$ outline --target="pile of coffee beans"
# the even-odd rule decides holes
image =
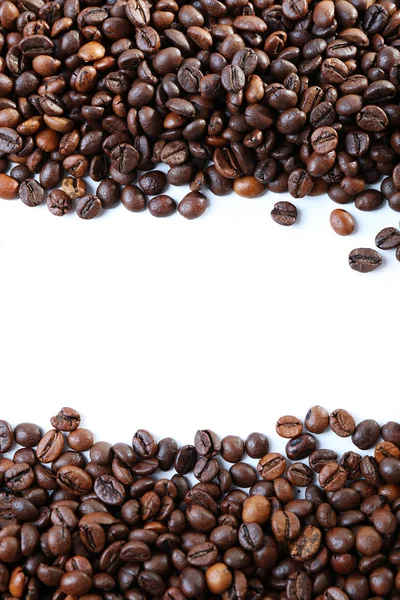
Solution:
[[[13,428],[7,421],[0,421],[0,452],[8,456],[0,458],[0,592],[2,600],[151,600],[219,599],[230,600],[400,600],[400,423],[389,422],[381,427],[373,418],[357,423],[346,409],[336,409],[330,414],[322,406],[312,406],[303,420],[289,414],[279,418],[275,431],[287,441],[284,454],[271,450],[266,435],[254,431],[245,440],[234,434],[221,439],[211,430],[197,431],[193,445],[180,446],[170,436],[158,442],[147,430],[137,430],[130,444],[95,441],[92,431],[81,427],[81,417],[75,409],[64,408],[50,420],[52,429],[44,433],[38,425],[24,421]],[[318,447],[317,436],[329,428],[340,438],[350,438],[356,450],[374,450],[364,456],[350,449],[340,457],[333,450]],[[254,468],[244,456],[258,460]],[[304,499],[298,496],[299,489],[304,489]]]
[[[74,207],[80,218],[89,219],[120,202],[133,213],[147,208],[156,217],[166,217],[177,210],[188,219],[198,218],[206,210],[207,200],[202,191],[207,187],[218,196],[233,191],[249,199],[268,191],[289,192],[295,199],[326,193],[337,204],[353,203],[361,211],[373,211],[387,201],[393,210],[400,211],[400,39],[400,11],[395,0],[227,0],[193,0],[185,5],[184,0],[57,0],[1,0],[0,13],[0,198],[19,198],[31,208],[45,201],[53,215],[62,216]],[[297,219],[292,204],[277,203],[271,215],[279,224],[290,225]],[[344,236],[354,230],[353,218],[336,210],[330,221],[335,231]],[[165,192],[168,183],[175,185],[190,184],[191,191],[179,204]],[[87,190],[85,175],[98,184],[96,190]],[[368,188],[384,178],[380,190]],[[161,162],[169,171],[152,170]]]

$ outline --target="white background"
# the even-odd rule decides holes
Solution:
[[[398,326],[400,265],[392,252],[384,252],[385,266],[365,276],[351,271],[346,260],[351,249],[362,246],[374,247],[375,234],[386,225],[398,225],[398,216],[387,208],[371,213],[359,213],[353,206],[347,207],[359,222],[356,234],[342,239],[329,228],[329,212],[336,207],[326,196],[297,200],[300,222],[291,228],[280,227],[269,218],[273,203],[286,198],[268,193],[253,201],[237,197],[211,198],[210,208],[202,218],[189,223],[178,214],[159,221],[147,212],[133,215],[120,206],[88,222],[72,214],[57,219],[44,206],[29,209],[19,201],[0,201],[0,276],[1,280],[0,385],[1,416],[15,425],[18,421],[35,421],[47,429],[50,416],[63,406],[74,406],[84,417],[83,424],[95,430],[97,439],[129,441],[138,427],[149,428],[158,438],[171,435],[188,444],[199,427],[210,427],[220,434],[235,433],[245,436],[254,429],[269,433],[280,415],[290,413],[303,418],[309,405],[321,404],[330,409],[348,406],[358,420],[373,416],[381,422],[400,418],[398,386],[399,342]],[[185,193],[183,189],[169,191],[177,200]]]

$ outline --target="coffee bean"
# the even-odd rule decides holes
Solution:
[[[47,206],[51,213],[57,216],[62,216],[69,212],[72,207],[72,201],[70,197],[62,190],[57,189],[52,191],[49,195],[47,199]]]
[[[85,181],[81,178],[76,179],[71,177],[67,177],[62,180],[62,188],[65,193],[73,200],[80,198],[85,195],[86,191],[86,185]]]
[[[305,196],[310,193],[313,187],[314,183],[312,178],[305,169],[298,168],[294,170],[290,173],[288,181],[289,193],[295,198],[301,198]]]
[[[396,228],[392,227],[388,227],[380,231],[377,235],[375,241],[376,246],[380,249],[391,249],[400,246],[400,232]]]
[[[153,197],[148,204],[148,208],[150,212],[153,216],[160,217],[165,217],[169,216],[175,212],[176,208],[176,203],[173,199],[166,195],[161,195]]]
[[[7,154],[18,153],[22,149],[23,145],[23,140],[21,136],[17,132],[12,129],[8,127],[0,127],[0,152]]]
[[[316,446],[316,439],[310,434],[304,433],[290,439],[285,448],[285,452],[290,460],[300,460],[307,457],[315,450]]]
[[[91,219],[95,217],[100,213],[102,206],[101,200],[97,196],[93,195],[85,195],[78,200],[76,207],[76,212],[78,216],[82,219],[87,220]]]
[[[56,416],[52,417],[50,421],[52,426],[55,429],[61,431],[69,432],[73,431],[79,427],[81,417],[78,412],[71,408],[65,407],[58,412]]]
[[[329,421],[330,426],[332,430],[336,434],[341,437],[347,437],[353,434],[355,429],[355,423],[354,419],[351,414],[347,411],[343,409],[337,409],[331,413]]]
[[[310,408],[307,413],[305,419],[305,425],[308,430],[312,433],[319,434],[326,430],[329,424],[329,412],[321,406],[317,405]]]
[[[316,449],[309,457],[309,465],[311,469],[317,473],[319,473],[325,465],[331,462],[335,462],[337,458],[337,454],[333,451],[328,449]]]
[[[338,235],[345,236],[349,235],[354,232],[355,226],[355,221],[351,214],[346,211],[342,209],[335,209],[330,216],[330,223],[332,228]]]
[[[14,443],[14,433],[12,428],[10,424],[6,421],[0,419],[0,452],[5,453],[9,451],[12,447]]]
[[[362,450],[366,450],[370,448],[376,444],[380,436],[380,427],[376,421],[371,419],[366,419],[368,420],[361,421],[356,427],[352,436],[352,440],[355,445]]]
[[[288,438],[292,438],[297,436],[301,434],[303,429],[303,425],[301,421],[297,418],[290,415],[281,417],[276,424],[276,431],[281,437]]]
[[[372,271],[379,267],[382,263],[382,258],[380,254],[373,249],[365,248],[360,248],[352,251],[349,256],[349,264],[352,269],[361,273],[367,273]]]
[[[1,172],[0,177],[0,197],[4,199],[13,199],[17,197],[19,188],[19,182],[15,179]]]
[[[338,142],[338,135],[335,129],[331,127],[318,127],[313,133],[311,137],[311,143],[314,150],[320,154],[325,154],[330,151],[335,150]]]
[[[297,209],[293,204],[289,202],[283,201],[275,204],[273,209],[271,212],[271,216],[275,222],[281,225],[288,226],[292,225],[296,222],[297,218]]]
[[[344,487],[347,478],[347,474],[344,468],[339,465],[335,462],[329,462],[324,466],[319,473],[319,483],[322,489],[328,492],[335,492]]]
[[[270,481],[275,479],[281,476],[284,472],[286,468],[286,460],[281,454],[277,453],[271,453],[266,455],[259,461],[257,469],[260,475],[265,481]]]
[[[43,202],[44,198],[44,190],[36,180],[29,178],[22,182],[19,188],[19,193],[21,201],[28,206],[31,207],[37,206]]]
[[[194,219],[200,217],[205,211],[207,207],[207,200],[205,196],[199,192],[191,192],[186,194],[179,204],[178,206],[178,210],[181,215],[188,219]]]
[[[103,208],[111,208],[115,207],[119,203],[120,197],[120,187],[118,183],[111,178],[105,178],[98,186],[96,191],[96,195],[99,199]]]
[[[134,185],[128,185],[123,188],[121,195],[121,201],[124,206],[128,210],[132,212],[139,212],[145,209],[147,204],[146,198],[144,194],[140,188]]]

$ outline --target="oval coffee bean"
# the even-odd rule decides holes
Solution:
[[[372,271],[378,268],[382,263],[382,258],[380,254],[376,251],[372,249],[368,248],[359,248],[350,252],[349,257],[349,264],[352,269],[361,273],[367,273]]]

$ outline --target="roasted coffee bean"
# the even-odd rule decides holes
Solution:
[[[375,210],[380,207],[383,201],[383,197],[382,193],[377,190],[370,189],[363,192],[357,196],[355,204],[357,209],[364,211],[370,211]]]
[[[286,444],[285,451],[287,455],[290,460],[299,460],[308,457],[315,450],[316,446],[316,439],[310,434],[303,433],[289,440],[290,441]]]
[[[0,175],[0,197],[4,199],[13,199],[18,196],[19,186],[19,182],[15,179],[6,174],[2,173]]]
[[[78,412],[71,408],[65,407],[60,410],[50,421],[52,426],[57,430],[67,432],[73,431],[79,427],[80,421],[80,416]]]
[[[291,203],[286,201],[282,201],[275,204],[271,214],[272,219],[277,223],[281,225],[288,226],[292,225],[296,222],[297,218],[297,210],[295,206]]]
[[[147,205],[147,201],[145,196],[141,189],[137,186],[133,185],[128,185],[123,188],[121,195],[121,201],[126,209],[132,212],[139,212],[145,209]]]
[[[143,175],[139,178],[139,184],[141,188],[145,194],[154,195],[162,194],[166,188],[167,182],[166,175],[161,171],[156,170],[150,172]]]
[[[331,413],[329,420],[330,427],[335,434],[341,437],[347,437],[353,434],[355,429],[355,423],[354,419],[351,414],[347,411],[343,409],[337,409]]]
[[[376,251],[372,249],[366,248],[359,248],[352,251],[349,255],[349,264],[352,269],[361,273],[367,273],[372,271],[379,267],[382,263],[382,258],[380,254]]]
[[[309,457],[309,464],[312,470],[319,473],[325,465],[331,462],[335,462],[337,458],[337,454],[333,451],[328,449],[316,449]]]
[[[331,127],[318,127],[313,133],[311,137],[311,143],[314,150],[319,154],[325,154],[331,151],[336,149],[338,142],[338,135],[335,129]]]
[[[366,419],[368,420],[361,421],[356,427],[352,436],[352,440],[355,445],[362,450],[366,450],[370,448],[376,444],[379,439],[380,435],[380,426],[375,420],[371,419]]]
[[[205,211],[207,207],[207,200],[205,196],[199,192],[191,192],[186,194],[179,204],[178,207],[178,212],[183,216],[188,219],[195,219],[201,216]]]
[[[305,425],[308,430],[312,433],[319,434],[326,430],[329,424],[329,414],[327,410],[317,404],[309,409],[305,418]]]
[[[253,432],[246,438],[245,445],[245,449],[248,455],[252,458],[261,458],[267,454],[269,450],[269,445],[268,438],[264,434],[257,432]]]
[[[347,474],[344,468],[339,465],[335,462],[329,462],[323,467],[319,473],[319,483],[322,489],[327,492],[334,492],[343,488],[345,484],[347,478]]]
[[[114,179],[110,178],[105,178],[98,186],[96,191],[96,195],[100,200],[103,208],[112,208],[118,205],[120,198],[120,186]]]
[[[19,193],[21,201],[28,206],[31,207],[37,206],[43,202],[44,198],[44,191],[40,184],[36,180],[29,178],[22,182],[19,188]]]
[[[258,464],[257,468],[260,475],[264,480],[269,481],[273,480],[281,476],[285,472],[286,466],[286,460],[281,454],[277,453],[270,453],[261,458]]]
[[[7,421],[1,420],[0,423],[0,452],[5,453],[9,451],[12,447],[14,443],[14,434],[13,430],[11,426]]]
[[[288,438],[292,438],[297,436],[301,434],[303,429],[303,425],[301,421],[297,418],[290,415],[280,417],[276,424],[276,431],[281,437]]]
[[[391,249],[400,246],[400,232],[396,228],[392,227],[388,227],[380,231],[377,235],[375,241],[376,246],[380,249]]]
[[[57,216],[63,216],[71,210],[72,206],[72,201],[70,197],[62,190],[57,189],[52,191],[49,195],[47,199],[47,206],[51,213]]]
[[[342,209],[335,209],[330,216],[330,223],[332,228],[338,235],[345,236],[349,235],[354,232],[355,226],[355,221],[352,215],[346,211]]]
[[[148,204],[148,208],[151,214],[156,217],[166,217],[171,215],[175,212],[176,208],[176,202],[170,197],[166,195],[159,195],[154,197],[150,200]]]
[[[283,542],[288,540],[295,539],[299,534],[301,530],[301,526],[299,518],[291,511],[285,511],[279,510],[272,516],[272,530],[276,538],[279,542]]]
[[[77,199],[85,195],[86,191],[86,184],[84,180],[80,178],[74,179],[76,178],[68,177],[63,179],[62,184],[62,188],[65,193],[73,200]]]
[[[102,206],[101,200],[97,196],[93,195],[85,195],[78,200],[76,207],[76,212],[78,216],[82,219],[87,220],[91,219],[95,217],[100,213]]]

